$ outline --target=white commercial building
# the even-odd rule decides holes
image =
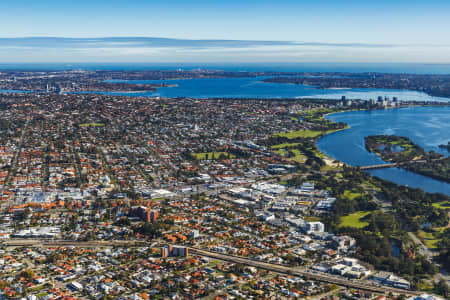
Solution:
[[[310,222],[306,223],[306,231],[309,232],[324,232],[325,228],[323,223],[321,222]]]

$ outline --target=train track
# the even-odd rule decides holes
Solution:
[[[189,254],[208,257],[225,261],[242,264],[278,273],[309,278],[321,282],[367,291],[384,294],[388,293],[409,295],[414,296],[422,294],[422,292],[385,286],[379,286],[366,283],[356,280],[351,280],[319,272],[315,272],[305,268],[293,268],[289,266],[259,261],[243,257],[220,253],[192,247],[187,247]],[[71,247],[91,248],[112,247],[149,247],[151,243],[143,241],[123,241],[119,240],[107,241],[74,241],[62,240],[40,239],[12,239],[1,242],[0,246],[9,247]]]

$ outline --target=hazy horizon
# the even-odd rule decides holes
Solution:
[[[0,63],[105,62],[143,63],[158,62],[217,62],[221,63],[242,62],[301,62],[428,63],[450,63],[450,39],[448,35],[450,6],[450,1],[436,0],[361,1],[349,0],[296,1],[292,0],[270,1],[266,0],[230,1],[214,1],[198,0],[188,1],[174,0],[169,2],[142,0],[81,0],[71,3],[53,0],[24,0],[0,4]]]
[[[332,63],[450,63],[450,45],[442,44],[431,45],[409,44],[343,43],[331,43],[296,41],[254,40],[184,39],[161,38],[155,37],[109,37],[87,38],[43,37],[22,37],[18,38],[0,38],[0,63],[110,63],[114,62],[129,63],[277,63],[327,62]],[[424,58],[423,53],[430,54]]]

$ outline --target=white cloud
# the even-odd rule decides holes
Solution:
[[[22,39],[0,39],[0,62],[129,62],[412,62],[435,63],[450,63],[450,46],[446,45],[432,46],[396,45],[344,44],[296,42],[247,41],[181,40],[150,38],[115,38],[81,39],[40,38]]]

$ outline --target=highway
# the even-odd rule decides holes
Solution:
[[[384,294],[385,293],[390,293],[416,296],[414,295],[420,295],[424,292],[407,290],[383,286],[378,286],[360,282],[357,280],[351,280],[336,276],[319,272],[315,272],[310,270],[297,268],[292,268],[287,266],[263,262],[241,257],[218,253],[200,249],[189,247],[189,253],[197,255],[204,256],[221,260],[226,261],[243,264],[270,271],[296,276],[302,276],[319,281],[357,289]]]
[[[318,281],[356,289],[385,294],[390,292],[396,294],[412,295],[413,296],[422,294],[422,292],[401,289],[384,286],[373,285],[357,280],[352,280],[324,273],[314,271],[304,268],[293,268],[288,266],[258,261],[252,259],[209,251],[192,247],[187,247],[190,254],[208,257],[225,261],[242,264],[278,273],[287,274],[293,276],[301,276]],[[90,248],[105,247],[150,247],[151,242],[127,240],[129,241],[118,240],[108,241],[77,241],[61,240],[39,239],[12,239],[0,242],[0,246],[9,247],[58,247],[69,246]]]

